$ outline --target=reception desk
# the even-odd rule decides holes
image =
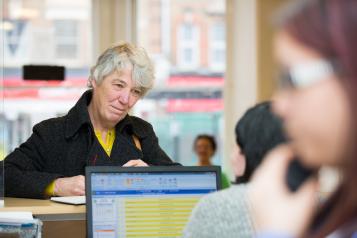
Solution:
[[[42,237],[47,238],[55,238],[59,237],[72,238],[85,238],[86,234],[86,216],[85,205],[70,205],[57,203],[49,200],[31,199],[17,198],[13,198],[5,197],[5,207],[0,208],[0,212],[3,211],[28,211],[32,212],[33,216],[39,219],[43,222]]]

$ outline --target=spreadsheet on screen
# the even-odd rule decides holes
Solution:
[[[203,195],[217,190],[217,181],[215,172],[154,172],[148,173],[144,172],[126,173],[91,173],[92,232],[93,237],[99,238],[124,237],[181,237],[182,232],[195,205]]]

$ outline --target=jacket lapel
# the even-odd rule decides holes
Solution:
[[[125,132],[123,133],[116,134],[116,139],[115,137],[114,143],[111,154],[110,159],[112,161],[116,164],[118,165],[122,165],[131,160],[138,159],[142,159],[143,155],[141,151],[136,147],[133,140]]]

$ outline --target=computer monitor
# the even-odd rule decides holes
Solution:
[[[219,166],[193,166],[187,167],[183,166],[147,167],[118,167],[97,166],[93,167],[86,167],[86,179],[87,237],[92,238],[154,237],[180,237],[194,206],[203,195],[220,189],[221,179],[221,170]]]

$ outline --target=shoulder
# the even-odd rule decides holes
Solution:
[[[229,213],[232,213],[235,209],[245,205],[243,198],[245,195],[245,186],[239,186],[233,186],[227,189],[209,194],[201,198],[194,209],[193,214],[197,216],[207,217],[208,216],[216,217],[225,216]],[[241,200],[243,204],[241,204],[240,200]]]
[[[134,132],[134,133],[140,137],[144,137],[150,134],[154,133],[152,125],[148,122],[138,117],[134,116],[129,116],[131,121]]]
[[[223,231],[226,237],[232,237],[236,235],[239,237],[250,237],[252,229],[250,223],[249,215],[244,207],[247,207],[244,198],[246,189],[244,185],[236,185],[224,190],[206,195],[200,199],[193,211],[189,222],[185,230],[185,237],[217,237],[222,235]]]
[[[232,201],[235,204],[237,204],[237,200],[242,200],[245,196],[246,190],[246,186],[244,185],[234,185],[229,188],[216,192],[207,195],[203,197],[202,198],[198,204],[198,205],[203,206],[211,206],[209,207],[216,206],[222,206],[220,205],[226,206],[227,202],[229,205]]]
[[[143,119],[135,116],[129,116],[133,124],[137,126],[151,127],[151,124]]]
[[[65,123],[66,119],[66,116],[65,116],[60,117],[47,119],[36,124],[33,128],[33,132],[38,134],[49,135],[53,135],[53,133],[55,133],[59,134],[64,133]]]

